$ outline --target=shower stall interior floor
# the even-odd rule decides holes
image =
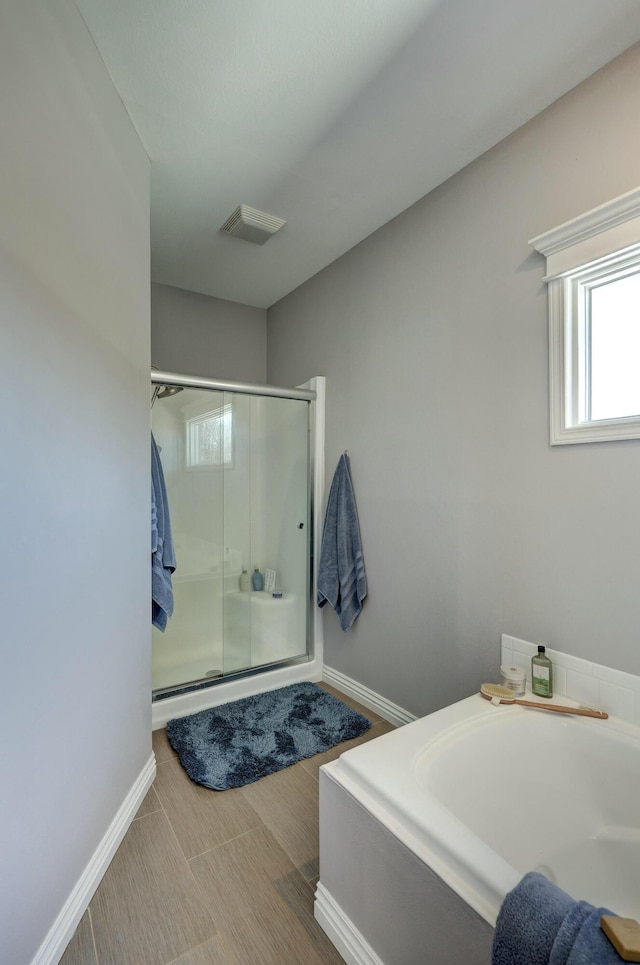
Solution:
[[[373,725],[366,734],[241,788],[223,792],[210,791],[190,781],[169,744],[164,729],[153,733],[153,744],[158,764],[156,779],[106,873],[62,959],[61,965],[260,965],[337,965],[344,962],[313,918],[313,897],[318,875],[318,772],[320,765],[334,759],[350,747],[393,729],[392,725],[324,683],[326,689],[370,719]]]

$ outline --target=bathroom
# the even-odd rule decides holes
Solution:
[[[7,122],[12,161],[3,184],[3,315],[11,319],[2,364],[5,507],[10,569],[4,583],[5,733],[13,734],[5,765],[13,775],[5,818],[7,911],[22,915],[13,940],[31,961],[148,758],[150,632],[146,602],[148,525],[138,510],[148,502],[149,366],[206,376],[289,386],[326,376],[326,482],[341,452],[350,450],[371,591],[362,614],[348,635],[324,614],[324,665],[414,716],[422,716],[475,692],[480,680],[495,679],[503,632],[635,675],[640,674],[637,622],[637,486],[640,470],[640,442],[550,448],[548,439],[547,311],[543,259],[528,246],[528,239],[639,185],[640,130],[633,124],[640,74],[640,48],[633,47],[267,310],[154,282],[149,310],[148,163],[88,51],[86,84],[75,86],[62,35],[87,52],[79,25],[67,10],[50,41],[48,16],[16,4],[2,37],[2,69],[25,83],[5,83],[21,107]],[[75,116],[38,99],[26,81],[25,65],[75,107]],[[102,131],[115,139],[130,168],[126,178],[102,148]],[[32,197],[47,197],[54,179],[64,204],[33,208]],[[91,96],[102,119],[97,131],[88,115],[84,98]],[[46,161],[33,144],[47,143]],[[82,261],[89,247],[99,258]],[[141,314],[154,324],[133,324]]]

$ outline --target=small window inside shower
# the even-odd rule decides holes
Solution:
[[[219,407],[186,419],[186,468],[228,468],[232,467],[233,441],[233,417],[232,404],[228,403]]]

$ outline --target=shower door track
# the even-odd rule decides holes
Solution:
[[[187,376],[181,374],[162,371],[158,371],[154,369],[151,373],[151,384],[177,386],[187,388],[196,388],[231,392],[248,395],[266,396],[279,398],[309,401],[315,401],[317,397],[316,390],[280,387],[272,385],[225,381]]]
[[[301,656],[272,661],[260,665],[227,672],[219,671],[214,675],[198,678],[175,685],[171,685],[153,690],[152,695],[152,703],[160,702],[169,698],[179,695],[195,692],[211,690],[215,688],[226,687],[231,681],[239,681],[253,677],[258,677],[266,671],[272,671],[287,668],[295,668],[310,663],[313,658],[309,655],[301,655]]]

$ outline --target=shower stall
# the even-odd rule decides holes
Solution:
[[[154,727],[170,718],[300,679],[319,679],[321,671],[319,625],[313,603],[313,550],[318,534],[313,505],[317,502],[321,467],[323,379],[314,379],[304,388],[289,389],[201,379],[172,373],[152,371],[152,429],[160,454],[166,486],[177,566],[173,576],[174,611],[164,633],[152,628],[152,675]]]

